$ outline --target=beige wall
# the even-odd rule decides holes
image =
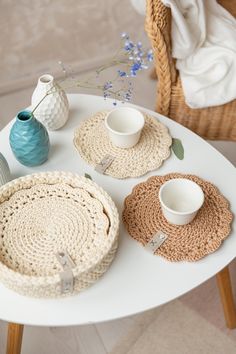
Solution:
[[[144,31],[144,18],[135,12],[131,5],[129,0],[4,0],[0,0],[0,94],[31,85],[41,73],[50,72],[57,75],[60,70],[58,64],[59,59],[68,64],[72,64],[76,72],[90,69],[100,63],[113,54],[118,45],[120,32],[126,31],[133,35],[135,39],[145,38]]]

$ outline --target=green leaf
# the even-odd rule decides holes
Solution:
[[[181,140],[176,138],[172,138],[172,146],[171,146],[174,153],[178,159],[183,160],[184,158],[184,150]]]
[[[85,173],[84,176],[89,179],[92,180],[92,178],[89,174]]]

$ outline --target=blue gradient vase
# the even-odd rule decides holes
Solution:
[[[40,165],[47,160],[50,146],[49,138],[48,133],[46,129],[43,124],[36,120],[33,114],[29,111],[23,111],[18,113],[16,120],[11,129],[10,134],[10,145],[14,155],[19,162],[26,166],[35,166]]]

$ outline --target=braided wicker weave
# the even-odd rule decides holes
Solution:
[[[62,281],[61,274],[63,270],[56,255],[62,252],[66,252],[75,264],[71,269],[73,288],[69,294],[75,294],[91,285],[107,270],[115,255],[118,243],[118,235],[119,219],[117,210],[113,202],[106,192],[90,180],[71,173],[61,172],[49,172],[30,175],[12,181],[0,188],[0,280],[8,287],[22,294],[35,297],[53,297],[62,296]]]
[[[236,141],[236,100],[232,101],[227,104],[220,106],[201,109],[192,109],[186,105],[179,75],[175,67],[175,61],[171,55],[171,40],[170,36],[171,20],[171,16],[170,9],[164,6],[161,0],[147,0],[146,23],[145,27],[153,48],[156,67],[156,72],[158,79],[158,86],[156,111],[171,118],[205,138],[209,139],[232,140]],[[236,16],[236,2],[229,0],[217,1],[228,10],[232,15]]]

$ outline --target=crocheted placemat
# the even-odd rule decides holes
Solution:
[[[118,225],[118,213],[109,196],[93,182],[83,177],[69,173],[55,172],[48,172],[24,177],[6,184],[0,190],[0,279],[9,287],[21,293],[32,296],[52,297],[61,295],[60,286],[61,281],[59,276],[62,271],[62,265],[58,260],[58,255],[65,251],[73,263],[72,267],[74,288],[71,292],[76,293],[90,285],[100,277],[108,267],[114,257],[117,247]]]
[[[229,203],[220,193],[214,185],[194,175],[185,175],[177,173],[174,173],[163,176],[156,176],[149,178],[146,182],[138,184],[131,193],[125,200],[123,215],[123,221],[130,235],[144,246],[152,239],[153,235],[159,231],[163,232],[168,237],[164,243],[155,251],[155,254],[162,256],[171,261],[196,261],[218,249],[223,241],[230,233],[230,226],[233,216],[229,209]],[[204,204],[193,221],[189,224],[181,226],[173,225],[169,224],[163,216],[158,198],[158,192],[161,185],[166,181],[173,178],[187,178],[197,183],[203,190],[205,197]]]
[[[114,157],[114,159],[110,166],[106,169],[105,174],[109,175],[116,178],[120,178],[137,177],[143,175],[149,171],[159,168],[164,160],[168,158],[170,154],[170,147],[172,143],[172,139],[166,127],[156,119],[144,113],[145,119],[145,124],[139,142],[133,148],[125,149],[115,147],[110,141],[104,122],[105,117],[108,112],[103,111],[97,113],[85,121],[75,130],[74,143],[82,158],[89,164],[95,167],[108,154]]]

